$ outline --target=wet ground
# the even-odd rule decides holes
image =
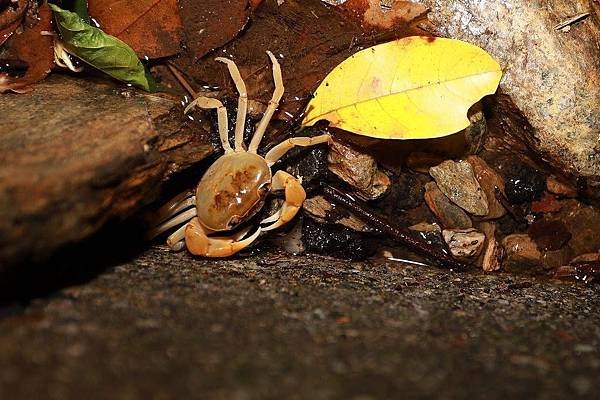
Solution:
[[[64,289],[24,305],[8,305],[0,309],[0,399],[173,399],[196,398],[233,399],[285,399],[488,398],[598,398],[600,363],[600,287],[503,275],[457,274],[437,269],[395,264],[354,263],[321,257],[296,257],[272,253],[231,261],[203,261],[156,246],[128,263],[116,266],[83,285]]]

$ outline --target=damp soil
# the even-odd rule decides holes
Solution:
[[[185,398],[238,399],[370,399],[403,398],[542,398],[596,398],[600,365],[600,286],[510,276],[505,274],[459,273],[382,261],[354,262],[319,256],[293,256],[264,251],[259,255],[220,261],[196,259],[186,253],[172,253],[160,245],[112,267],[83,285],[69,287],[25,303],[6,303],[0,309],[0,399],[160,399]],[[79,268],[87,268],[82,257]]]

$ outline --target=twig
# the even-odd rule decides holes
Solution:
[[[380,231],[389,234],[397,241],[408,247],[412,250],[425,256],[434,263],[449,268],[459,270],[463,270],[467,269],[467,265],[453,258],[450,254],[440,251],[425,241],[412,235],[407,229],[398,226],[390,222],[385,218],[374,211],[366,204],[335,188],[328,185],[323,185],[323,195],[330,201],[349,210],[359,218]]]
[[[166,64],[169,69],[178,82],[185,88],[192,97],[194,100],[197,96],[197,94],[189,84],[177,67],[176,67],[169,61],[167,61]]]
[[[568,19],[554,26],[555,31],[556,30],[563,30],[563,28],[567,28],[574,24],[583,20],[587,18],[590,14],[589,12],[585,12],[587,13],[582,13]]]

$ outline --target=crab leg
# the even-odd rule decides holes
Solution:
[[[269,104],[261,120],[258,125],[250,143],[248,151],[252,153],[256,153],[263,136],[270,121],[279,104],[279,103],[284,92],[284,88],[281,70],[281,68],[275,56],[268,50],[267,53],[273,64],[273,74],[275,85],[275,89],[273,93],[272,98],[269,102]]]
[[[155,212],[152,216],[152,220],[156,225],[162,222],[168,218],[178,213],[189,206],[195,204],[195,198],[193,190],[186,190],[173,198],[166,203]]]
[[[228,124],[227,111],[222,102],[216,99],[207,97],[197,97],[185,108],[184,113],[190,112],[188,111],[195,106],[205,109],[209,109],[213,108],[217,109],[218,119],[218,123],[220,138],[222,146],[226,154],[233,151],[229,143],[228,134]]]
[[[243,240],[238,240],[250,231],[249,228],[237,234],[230,237],[211,237],[207,236],[210,232],[200,224],[198,218],[193,218],[186,227],[185,232],[185,242],[188,249],[192,254],[207,257],[225,257],[233,255],[248,246],[258,238],[261,232],[260,226],[255,233]]]
[[[150,231],[147,236],[150,239],[154,238],[164,232],[175,226],[185,223],[197,215],[196,207],[194,207],[164,222]]]
[[[265,155],[265,159],[270,167],[274,164],[284,155],[290,150],[296,146],[306,147],[328,142],[330,142],[331,138],[329,134],[324,134],[319,136],[311,137],[297,137],[288,139],[280,143],[274,147]]]
[[[279,170],[274,175],[272,179],[272,184],[271,191],[285,190],[285,200],[281,209],[270,217],[265,219],[260,223],[267,223],[275,221],[261,230],[266,231],[273,230],[292,220],[299,210],[303,203],[306,197],[306,194],[298,179],[286,172]]]
[[[185,246],[185,231],[188,224],[184,224],[168,237],[166,243],[172,251],[178,251],[182,250]]]
[[[247,112],[248,102],[247,92],[245,84],[236,65],[232,60],[223,57],[219,57],[214,60],[227,64],[228,69],[239,93],[237,114],[235,132],[235,151],[244,151],[243,144],[243,140],[246,116]]]

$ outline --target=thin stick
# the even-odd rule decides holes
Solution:
[[[434,263],[444,267],[459,270],[463,270],[467,269],[467,265],[453,258],[451,255],[441,251],[419,238],[414,236],[406,229],[398,226],[390,222],[385,218],[375,212],[368,206],[362,202],[337,189],[327,185],[323,185],[323,194],[328,200],[349,210],[359,218],[380,231],[391,235],[395,240],[408,247],[412,250],[425,256]]]
[[[166,62],[168,68],[176,79],[185,89],[189,93],[191,97],[195,99],[197,96],[197,94],[189,84],[177,67],[176,67],[169,61]]]

